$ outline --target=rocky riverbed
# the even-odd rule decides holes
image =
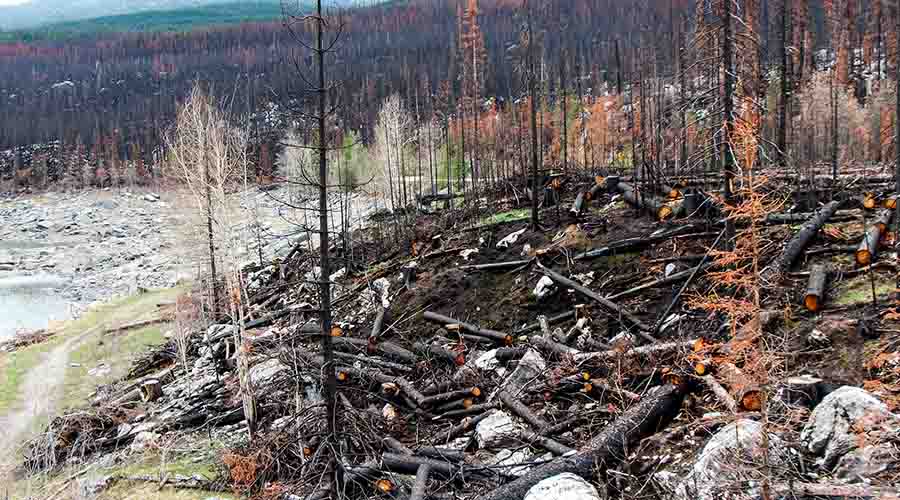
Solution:
[[[136,292],[141,289],[170,287],[197,274],[198,250],[189,248],[186,236],[194,226],[190,201],[176,193],[121,190],[49,193],[0,199],[0,299],[0,310],[16,312],[0,316],[0,340],[11,335],[18,329],[43,328],[49,319],[60,320],[71,318],[90,303]],[[242,261],[257,258],[259,246],[264,249],[264,257],[286,253],[297,239],[304,237],[297,225],[303,210],[288,210],[281,201],[281,191],[267,192],[252,189],[234,195],[234,236],[239,242],[237,246]],[[378,206],[369,196],[356,195],[348,199],[353,221],[360,221]],[[341,202],[336,195],[334,202],[336,209]]]

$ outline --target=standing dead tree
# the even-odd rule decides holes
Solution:
[[[289,108],[298,123],[307,127],[300,132],[304,140],[303,144],[285,144],[291,148],[303,148],[313,151],[317,161],[317,172],[301,172],[301,178],[291,182],[312,186],[318,193],[318,205],[307,207],[294,207],[316,212],[318,216],[318,255],[319,267],[316,277],[319,294],[318,310],[321,330],[321,384],[325,415],[325,433],[319,444],[320,455],[325,459],[324,471],[326,498],[337,499],[342,488],[342,476],[338,458],[340,451],[338,432],[340,428],[337,410],[338,397],[332,329],[332,304],[330,242],[330,226],[329,192],[341,186],[330,182],[328,155],[330,151],[342,149],[338,136],[339,84],[325,76],[333,63],[343,30],[343,21],[338,17],[324,15],[322,0],[316,0],[314,11],[310,13],[305,6],[295,3],[282,2],[284,28],[298,49],[290,54],[288,62],[302,84],[301,88],[287,96]]]
[[[211,296],[214,319],[218,301],[216,263],[219,258],[224,265],[224,273],[230,317],[235,325],[234,342],[237,347],[244,344],[245,289],[240,268],[239,251],[240,239],[236,233],[233,210],[228,194],[234,188],[247,183],[248,162],[247,153],[247,135],[229,123],[227,116],[200,84],[196,83],[180,111],[175,125],[168,135],[169,159],[167,167],[170,176],[186,187],[195,203],[197,211],[204,218],[209,261]],[[237,351],[238,370],[244,414],[252,438],[256,430],[256,400],[249,376],[248,352],[240,347]]]

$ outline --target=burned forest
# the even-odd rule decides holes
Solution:
[[[0,418],[14,436],[0,446],[0,477],[9,477],[8,498],[555,500],[900,498],[900,50],[900,8],[896,2],[851,0],[541,1],[468,0],[445,5],[426,0],[338,8],[318,0],[312,5],[284,3],[266,63],[255,61],[256,43],[244,45],[242,56],[256,76],[234,66],[207,79],[199,69],[188,81],[173,67],[152,128],[96,127],[89,152],[74,126],[47,144],[34,138],[53,134],[0,126],[10,150],[0,153],[0,215],[14,222],[0,236],[14,242],[7,260],[0,241],[0,275],[52,273],[93,292],[70,323],[0,337]],[[249,24],[208,31],[205,43],[226,45],[274,31],[275,26]],[[30,414],[33,389],[43,383],[61,393]],[[87,251],[81,239],[105,247],[102,259],[66,266]],[[38,39],[16,50],[49,58]],[[155,38],[163,47],[170,36],[192,46],[195,32]],[[63,88],[75,103],[82,81]],[[141,231],[127,224],[154,220]]]

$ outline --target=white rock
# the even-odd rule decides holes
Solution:
[[[533,293],[538,300],[542,299],[551,293],[555,287],[553,280],[547,276],[543,276],[538,282],[535,287]]]
[[[570,473],[564,473],[543,480],[534,485],[527,493],[523,500],[600,500],[600,496],[595,487],[577,475]]]
[[[526,243],[523,247],[522,251],[520,255],[524,257],[528,256],[532,253],[532,248],[530,244]]]
[[[382,412],[382,416],[387,422],[391,422],[397,419],[398,414],[396,408],[392,405],[388,403],[383,407]]]
[[[518,423],[506,411],[495,410],[486,418],[478,423],[476,427],[476,439],[480,448],[484,449],[493,448],[499,448],[510,445],[514,445],[517,441],[521,439],[521,434],[524,429],[523,425]]]
[[[130,450],[133,452],[142,452],[150,448],[157,446],[161,437],[161,435],[157,433],[146,431],[136,433],[135,437],[130,446]]]
[[[763,464],[766,451],[763,445],[763,426],[758,422],[746,419],[742,419],[725,426],[708,441],[688,474],[678,485],[673,492],[677,500],[717,500],[723,498],[757,498],[756,487],[752,486],[755,470],[748,464]],[[776,467],[785,462],[785,451],[784,444],[777,436],[770,434],[768,438],[769,443],[768,458],[771,465]],[[744,491],[745,497],[728,496],[730,491]]]
[[[546,363],[543,357],[534,349],[529,349],[519,361],[516,368],[510,376],[506,383],[507,389],[514,392],[518,392],[534,380],[542,376],[546,369]]]
[[[500,363],[496,356],[498,349],[493,349],[482,354],[475,359],[474,363],[474,367],[482,371],[494,371],[500,368]]]
[[[459,255],[466,261],[468,261],[472,255],[477,254],[479,253],[479,249],[475,248],[471,249],[465,249],[461,251],[460,251]]]
[[[844,386],[827,395],[815,408],[801,434],[801,440],[807,451],[821,457],[820,463],[831,466],[845,453],[857,447],[860,440],[855,427],[871,430],[878,429],[900,431],[900,416],[892,414],[884,403],[863,389],[850,386]]]
[[[249,371],[249,378],[251,383],[254,387],[258,387],[262,385],[273,378],[279,373],[287,368],[286,366],[282,364],[278,358],[272,358],[251,367]]]
[[[518,450],[504,449],[500,450],[492,459],[487,460],[488,465],[498,466],[498,472],[503,475],[509,477],[518,477],[523,475],[531,469],[534,456],[527,447]]]
[[[496,248],[501,248],[499,249],[507,248],[515,244],[518,240],[521,235],[524,234],[527,228],[523,228],[508,235],[496,244]]]

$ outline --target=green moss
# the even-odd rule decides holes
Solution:
[[[528,219],[530,217],[531,213],[530,209],[524,208],[522,209],[516,209],[493,215],[483,221],[483,225],[489,225],[498,224]]]
[[[833,298],[832,303],[837,306],[850,306],[868,303],[872,302],[872,285],[871,278],[866,275],[862,275],[847,281],[840,286],[833,294]],[[880,276],[875,276],[875,294],[877,299],[882,300],[895,289],[895,284],[890,279]]]

